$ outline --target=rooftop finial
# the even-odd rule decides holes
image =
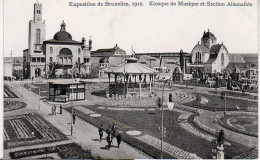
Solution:
[[[61,31],[66,31],[66,30],[65,27],[66,29],[66,25],[63,19],[61,26]]]
[[[208,29],[208,32],[210,32],[210,29]]]

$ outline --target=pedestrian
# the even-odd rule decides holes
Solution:
[[[56,105],[54,105],[54,115],[56,115]]]
[[[115,136],[116,130],[115,124],[113,124],[111,128],[111,129],[113,136]]]
[[[103,126],[104,125],[100,125],[99,129],[98,130],[100,138],[100,143],[102,141],[103,135],[103,129],[104,131]]]
[[[61,104],[60,107],[60,114],[62,114],[62,109],[63,109]]]
[[[114,123],[111,128],[111,133],[112,137],[111,138],[113,144],[113,138],[116,137],[116,127]]]
[[[109,135],[110,137],[111,133],[111,126],[109,125],[108,129],[106,131],[107,135]]]
[[[52,115],[54,115],[54,107],[53,105],[51,109],[52,111]]]
[[[75,124],[76,117],[75,116],[75,112],[73,112],[73,124]]]
[[[106,149],[110,150],[111,146],[111,138],[109,134],[107,137],[108,148]]]
[[[119,132],[116,137],[118,146],[118,149],[122,140],[121,134]]]

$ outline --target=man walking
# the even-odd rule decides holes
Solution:
[[[122,140],[121,134],[119,132],[116,137],[118,146],[118,149]]]
[[[63,109],[61,104],[60,107],[60,114],[62,114],[62,109]]]
[[[107,137],[108,149],[109,151],[111,147],[111,138],[109,134]]]
[[[104,131],[103,126],[104,125],[100,125],[99,129],[98,130],[100,138],[100,142],[102,142],[103,134],[103,129]]]

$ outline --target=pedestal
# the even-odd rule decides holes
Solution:
[[[221,146],[217,146],[217,157],[215,158],[219,159],[224,160],[224,150],[223,143]]]

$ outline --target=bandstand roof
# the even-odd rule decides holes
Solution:
[[[159,72],[155,70],[139,63],[137,62],[138,60],[136,58],[132,57],[131,58],[127,58],[126,61],[128,62],[119,65],[116,67],[110,69],[106,71],[107,73],[118,74],[125,74],[123,73],[128,74],[156,74]]]

